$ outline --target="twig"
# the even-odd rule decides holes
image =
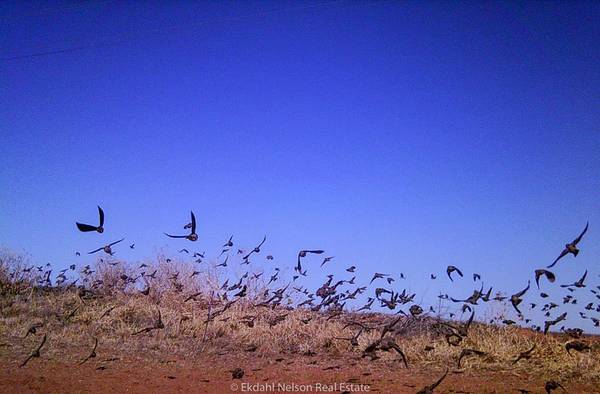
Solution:
[[[205,325],[205,327],[201,343],[202,343],[201,353],[204,349],[204,348],[208,327],[209,323],[211,320],[212,304],[213,296],[213,292],[215,291],[211,291],[210,297],[208,305],[207,319]]]

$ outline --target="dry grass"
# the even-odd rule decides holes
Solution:
[[[265,288],[260,282],[253,283],[250,297],[236,303],[207,323],[209,308],[212,316],[223,307],[225,301],[210,297],[217,289],[220,278],[213,272],[204,271],[193,278],[188,277],[195,267],[181,262],[166,263],[163,255],[147,265],[146,272],[157,271],[155,279],[147,279],[151,289],[148,296],[141,294],[139,284],[127,283],[121,276],[135,277],[133,268],[122,262],[114,266],[102,262],[83,284],[93,293],[80,298],[78,287],[65,285],[59,288],[33,287],[36,274],[15,275],[29,264],[22,258],[4,253],[0,263],[0,346],[0,356],[24,358],[39,341],[39,332],[48,332],[47,355],[75,363],[84,358],[93,344],[93,338],[99,338],[99,352],[106,357],[138,357],[160,361],[176,357],[193,361],[207,353],[252,352],[258,357],[269,357],[280,354],[359,358],[363,355],[362,351],[380,335],[379,327],[394,318],[383,314],[361,314],[346,312],[338,315],[295,308],[254,306]],[[502,370],[525,376],[535,374],[541,377],[571,381],[600,382],[600,363],[599,342],[594,338],[585,338],[593,347],[592,351],[567,353],[563,344],[572,339],[564,335],[545,335],[521,328],[474,323],[460,346],[448,344],[438,321],[432,318],[407,318],[399,322],[391,333],[407,356],[411,367],[435,367],[456,366],[462,348],[482,350],[487,355],[465,357],[461,365],[464,370]],[[358,333],[358,326],[345,327],[349,321],[359,321],[376,329],[364,331],[358,338],[359,346],[353,347],[347,339]],[[155,323],[159,309],[165,328],[138,335],[131,334]],[[534,344],[536,348],[531,359],[511,364],[518,354]],[[38,333],[24,338],[29,327],[36,322],[44,324]],[[382,353],[380,362],[395,362],[398,358],[395,353]],[[195,300],[184,302],[189,294],[201,293]],[[172,279],[176,271],[180,272],[178,278]]]

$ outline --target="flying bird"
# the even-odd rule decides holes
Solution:
[[[94,337],[95,341],[93,348],[91,352],[85,359],[81,361],[79,365],[81,365],[83,364],[92,358],[95,358],[96,356],[96,351],[98,344],[98,339]]]
[[[265,235],[262,241],[253,249],[247,254],[242,258],[244,259],[242,260],[247,261],[250,256],[254,253],[260,253],[260,249],[263,244],[265,243],[266,239],[266,235]]]
[[[171,238],[180,238],[187,239],[191,241],[197,241],[198,237],[196,233],[196,219],[194,214],[191,210],[190,215],[191,213],[191,221],[189,225],[190,230],[190,234],[186,235],[172,235],[165,233],[164,234]]]
[[[416,394],[433,394],[436,387],[444,380],[447,375],[449,371],[448,367],[445,372],[437,381],[430,385],[426,386],[422,389],[417,392]]]
[[[478,350],[474,349],[468,349],[464,348],[461,352],[458,358],[457,363],[457,368],[460,369],[461,367],[461,362],[464,357],[473,356],[484,356],[488,353]]]
[[[578,256],[579,250],[577,247],[577,245],[581,240],[584,235],[587,231],[589,226],[589,222],[587,222],[585,227],[581,234],[574,240],[570,243],[566,244],[564,249],[551,265],[547,267],[550,268],[554,266],[559,260],[568,254],[573,254],[574,257]]]
[[[527,350],[524,351],[519,353],[519,354],[512,363],[513,365],[517,363],[519,361],[523,359],[528,360],[530,359],[532,354],[536,347],[536,346],[535,342],[532,347]]]
[[[40,356],[40,351],[46,341],[46,335],[45,333],[39,346],[33,351],[31,355],[26,358],[25,361],[19,366],[21,367],[25,366],[32,358],[39,358]]]
[[[551,380],[546,382],[544,387],[546,391],[547,394],[551,394],[553,390],[560,388],[564,391],[565,391],[564,387],[559,383]]]
[[[557,317],[556,319],[547,321],[544,322],[544,334],[548,334],[547,333],[550,327],[560,322],[565,320],[567,316],[567,312],[564,312],[564,313]]]
[[[223,244],[222,248],[226,248],[226,247],[228,248],[233,246],[233,242],[232,241],[233,235],[232,235],[225,244]]]
[[[585,287],[585,286],[584,282],[587,276],[588,271],[586,270],[582,277],[577,281],[572,284],[566,285],[561,285],[561,287],[572,287],[581,288]]]
[[[325,252],[322,250],[302,250],[298,253],[297,260],[297,266],[295,267],[295,271],[296,271],[301,274],[301,275],[306,276],[306,270],[302,273],[301,258],[307,257],[307,254],[321,254]],[[323,264],[325,263],[324,261]]]
[[[370,285],[374,280],[378,279],[383,278],[387,276],[389,276],[389,274],[375,273],[373,277],[369,283]]]
[[[512,295],[510,299],[511,303],[516,311],[517,311],[519,315],[522,315],[521,311],[518,309],[518,305],[522,302],[522,298],[521,297],[529,290],[530,286],[530,281],[528,281],[528,284],[526,288],[519,292]]]
[[[27,338],[30,334],[34,335],[37,331],[37,329],[43,327],[43,323],[39,323],[39,322],[31,325],[28,329],[24,337],[22,338]]]
[[[112,246],[119,243],[125,239],[126,238],[123,238],[119,240],[111,243],[109,244],[96,249],[90,252],[88,252],[88,254],[92,254],[102,250],[106,253],[112,256],[113,255]]]
[[[550,283],[554,283],[556,279],[554,273],[544,269],[538,269],[536,270],[535,271],[535,279],[538,290],[539,288],[539,280],[541,276],[545,276]]]
[[[162,320],[162,317],[160,309],[158,309],[158,317],[153,326],[150,326],[136,332],[131,335],[136,335],[149,332],[153,330],[164,329],[164,324]]]
[[[98,205],[99,220],[99,224],[98,226],[94,226],[87,224],[76,222],[76,224],[78,228],[81,232],[88,232],[95,231],[99,233],[103,233],[104,231],[103,224],[104,226],[104,213],[101,207],[99,206]]]
[[[585,350],[591,350],[591,347],[586,343],[581,341],[575,340],[572,341],[567,343],[566,342],[565,347],[566,351],[571,355],[570,350],[573,350],[572,349],[576,351],[581,352]]]
[[[453,281],[451,274],[453,272],[457,272],[457,274],[461,277],[463,277],[463,273],[456,267],[452,265],[449,265],[446,271],[448,276],[451,281]]]

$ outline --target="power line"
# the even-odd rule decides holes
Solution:
[[[13,60],[45,56],[54,54],[72,52],[90,48],[95,48],[99,47],[116,45],[135,40],[143,37],[149,35],[163,32],[167,30],[174,30],[180,28],[194,28],[208,24],[227,21],[236,21],[253,17],[288,11],[300,10],[319,7],[341,2],[345,0],[333,0],[316,4],[305,6],[301,6],[282,8],[257,12],[234,17],[229,17],[219,18],[208,21],[200,21],[186,26],[176,25],[154,29],[135,35],[135,37],[124,37],[87,44],[52,50],[42,51],[23,55],[19,55],[4,57],[0,57],[0,60]]]
[[[222,22],[237,21],[254,17],[278,13],[324,7],[330,5],[343,2],[346,0],[332,0],[314,4],[275,9],[251,13],[239,16],[218,18],[208,21],[202,21],[184,26],[173,25],[168,27],[154,29],[138,34],[134,34],[135,36],[115,38],[88,44],[79,45],[53,50],[40,51],[27,54],[0,57],[0,60],[6,61],[40,57],[56,54],[74,52],[86,49],[117,45],[142,38],[148,35],[165,32],[167,30],[172,30],[184,28],[194,28],[208,24]],[[386,3],[394,0],[383,0],[365,4],[368,5]],[[366,5],[353,3],[347,6],[358,5]]]
[[[53,7],[55,8],[48,7],[45,9],[40,10],[36,13],[21,15],[10,15],[0,18],[2,21],[6,22],[11,20],[15,20],[27,18],[33,18],[50,16],[55,14],[64,12],[68,12],[79,9],[92,7],[98,5],[105,3],[113,2],[117,0],[85,0],[79,3],[73,3],[60,7]]]

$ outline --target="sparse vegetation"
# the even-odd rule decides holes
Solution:
[[[258,280],[250,281],[248,296],[235,302],[216,296],[219,284],[218,275],[208,269],[190,278],[193,266],[180,261],[166,262],[165,256],[158,256],[156,261],[145,263],[146,276],[155,271],[153,277],[143,276],[142,288],[136,278],[136,270],[127,263],[106,260],[91,268],[76,281],[66,281],[60,286],[36,286],[40,275],[36,269],[24,272],[30,265],[25,258],[4,250],[0,262],[0,343],[11,345],[10,350],[1,350],[2,357],[10,357],[16,362],[26,357],[39,338],[40,333],[47,333],[46,354],[75,364],[86,357],[95,338],[99,339],[101,352],[106,356],[123,357],[134,355],[151,360],[160,360],[167,355],[178,356],[192,361],[203,357],[208,353],[232,352],[248,353],[265,358],[275,355],[326,355],[336,357],[361,359],[365,349],[381,336],[381,328],[397,317],[375,313],[321,311],[291,307],[289,294],[279,306],[259,305],[265,300],[264,283]],[[600,382],[600,363],[599,342],[592,336],[583,339],[591,345],[591,350],[567,354],[564,344],[573,339],[565,334],[546,335],[514,326],[499,326],[474,322],[456,347],[446,336],[452,330],[447,326],[458,326],[461,322],[450,322],[431,317],[407,317],[400,318],[387,335],[395,340],[408,359],[409,366],[442,369],[447,366],[457,370],[457,361],[462,349],[474,349],[483,352],[483,356],[464,356],[460,370],[499,371],[571,381]],[[377,352],[378,362],[393,362],[399,358],[395,352]],[[155,324],[159,312],[165,327],[136,335],[131,335]],[[531,358],[512,363],[519,354],[535,345]],[[25,335],[33,324],[37,324],[37,335]],[[141,293],[149,287],[148,295]]]

